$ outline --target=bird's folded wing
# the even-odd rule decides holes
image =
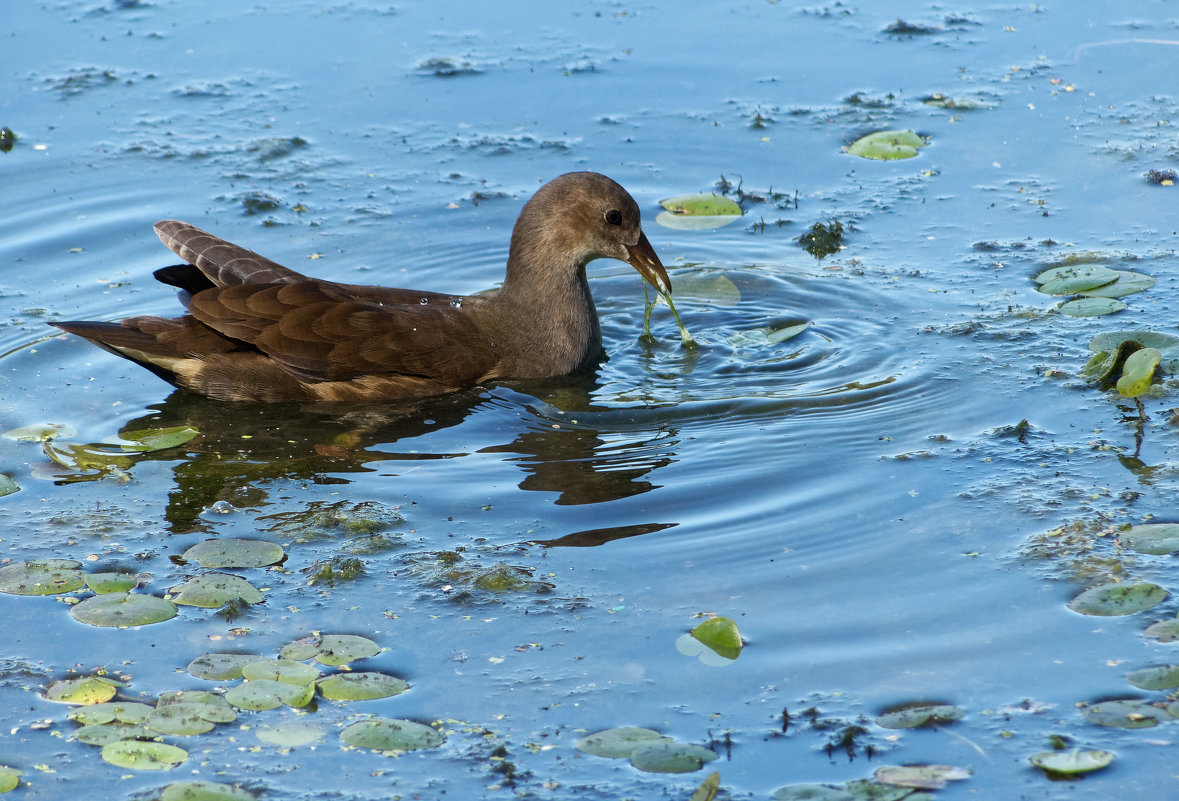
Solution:
[[[174,220],[163,220],[156,223],[154,228],[161,241],[177,255],[190,264],[194,265],[216,286],[250,283],[290,283],[306,279],[301,274],[245,248],[227,241],[185,222]]]
[[[201,291],[188,300],[189,314],[222,335],[252,345],[293,375],[308,381],[341,381],[364,375],[398,374],[426,378],[456,385],[474,382],[491,370],[499,356],[495,346],[467,315],[449,307],[444,296],[425,296],[426,303],[381,302],[370,297],[356,297],[340,285],[307,279],[293,284],[240,284]],[[397,299],[403,293],[390,291],[390,299]]]

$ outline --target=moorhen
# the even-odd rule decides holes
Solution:
[[[640,209],[629,193],[610,178],[589,171],[564,174],[541,187],[523,208],[512,233],[505,280],[499,289],[476,295],[458,296],[423,291],[343,284],[308,277],[183,222],[164,220],[154,226],[162,242],[188,263],[156,270],[157,280],[179,288],[188,314],[173,319],[145,315],[115,322],[71,321],[52,324],[143,366],[173,384],[216,399],[232,401],[346,401],[411,398],[445,393],[499,379],[558,377],[596,364],[602,354],[601,330],[586,278],[586,263],[601,257],[627,261],[660,292],[670,294],[669,277],[640,226]]]

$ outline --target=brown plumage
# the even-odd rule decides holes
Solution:
[[[626,261],[659,290],[670,293],[669,277],[640,227],[640,208],[619,184],[594,172],[564,174],[539,189],[523,208],[512,234],[505,281],[498,290],[471,296],[345,284],[307,277],[181,221],[163,220],[154,226],[162,242],[188,263],[155,271],[156,279],[179,288],[188,314],[178,318],[143,316],[115,322],[58,322],[52,324],[138,363],[171,383],[224,401],[304,401],[394,399],[440,394],[503,378],[541,378],[566,374],[596,364],[602,352],[600,328],[586,278],[586,263],[600,257]]]

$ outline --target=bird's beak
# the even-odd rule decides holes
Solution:
[[[658,256],[652,247],[644,233],[640,230],[640,236],[635,244],[627,247],[628,256],[627,261],[639,272],[642,277],[664,295],[671,295],[670,279]]]

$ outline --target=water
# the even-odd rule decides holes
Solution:
[[[121,429],[193,424],[202,437],[135,462],[127,480],[63,482],[35,444],[0,440],[0,466],[22,489],[0,500],[5,559],[65,558],[152,574],[144,590],[158,595],[198,570],[169,559],[209,536],[271,537],[287,548],[285,570],[241,570],[268,598],[236,621],[186,608],[171,622],[124,631],[83,626],[51,599],[0,595],[11,633],[4,663],[5,763],[24,769],[30,797],[130,796],[184,777],[243,782],[267,798],[408,796],[603,798],[688,796],[706,772],[668,777],[576,752],[578,735],[618,725],[642,725],[719,750],[722,785],[732,798],[766,798],[784,784],[867,779],[879,764],[946,762],[975,772],[938,796],[1098,798],[1173,794],[1172,725],[1127,732],[1086,724],[1075,705],[1111,697],[1164,698],[1127,685],[1124,673],[1175,658],[1141,630],[1175,612],[1173,603],[1127,618],[1083,618],[1064,604],[1091,581],[1125,575],[1175,587],[1170,561],[1118,552],[1110,534],[1118,524],[1177,519],[1173,381],[1145,401],[1150,417],[1139,439],[1132,406],[1075,379],[1094,333],[1129,328],[1175,329],[1173,189],[1146,184],[1147,169],[1175,168],[1175,25],[1159,2],[963,9],[760,3],[648,5],[266,5],[67,3],[12,8],[0,121],[21,137],[1,161],[7,213],[0,222],[0,344],[5,429],[44,420],[72,425],[78,442],[108,441]],[[641,339],[641,286],[629,265],[598,261],[589,270],[609,358],[590,379],[498,386],[393,408],[240,409],[180,395],[138,367],[48,329],[45,321],[173,312],[177,302],[149,274],[170,259],[149,228],[157,218],[183,218],[295,268],[329,278],[470,295],[501,280],[511,222],[543,181],[576,168],[606,172],[635,194],[699,350],[684,350],[666,308],[655,311],[652,343]],[[72,671],[103,669],[128,677],[128,698],[208,685],[181,672],[206,650],[265,653],[316,629],[366,634],[390,650],[364,664],[408,679],[414,689],[390,700],[318,707],[329,734],[316,748],[259,749],[252,730],[291,716],[277,709],[178,743],[195,757],[165,776],[107,766],[37,688]],[[1052,258],[1105,250],[1159,281],[1118,316],[1080,320],[1061,317],[1030,280]],[[364,557],[366,576],[352,584],[308,584],[305,568],[341,553],[343,534],[298,538],[275,522],[359,504],[397,511],[396,549]],[[334,729],[366,713],[447,723],[444,748],[390,759],[338,748]],[[661,197],[713,189],[723,179],[749,195],[743,220],[712,231],[667,230],[653,222]],[[1026,764],[1056,734],[1119,754],[1114,766],[1081,782],[1050,783]],[[674,641],[709,612],[734,617],[749,644],[737,662],[718,669],[677,653]],[[932,138],[917,159],[885,163],[854,159],[839,150],[861,132],[910,127]],[[886,706],[915,699],[960,704],[968,715],[950,728],[896,733],[870,722]],[[437,569],[436,552],[457,550],[464,566],[513,565],[529,574],[532,588],[497,595]],[[846,249],[819,262],[795,243],[804,229],[833,218],[846,226]],[[852,755],[825,745],[857,723],[868,729]],[[809,330],[774,346],[755,333],[803,322]],[[937,29],[926,36],[884,34],[897,17]],[[1040,537],[1075,521],[1105,536]],[[936,91],[978,105],[944,109],[921,101]],[[809,725],[810,706],[832,727]]]

